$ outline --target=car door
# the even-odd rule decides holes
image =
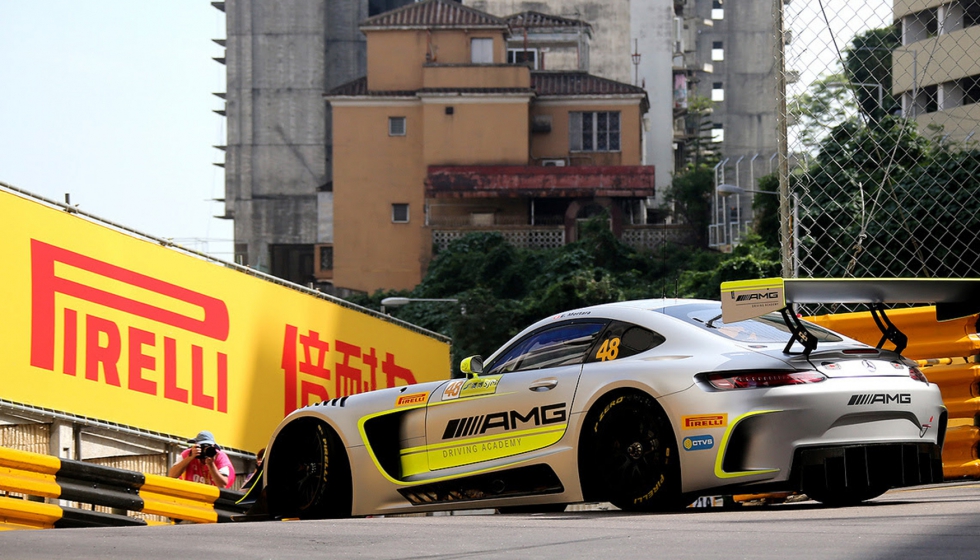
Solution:
[[[577,320],[549,326],[538,330],[518,341],[485,366],[485,372],[474,378],[454,380],[433,395],[428,404],[426,416],[426,456],[428,469],[434,471],[518,455],[542,449],[557,443],[564,434],[568,423],[568,412],[575,394],[583,362],[607,322]]]

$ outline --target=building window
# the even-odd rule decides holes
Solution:
[[[392,223],[409,223],[409,204],[403,203],[394,203],[392,206]]]
[[[712,61],[724,61],[724,50],[722,41],[715,41],[712,43],[711,58]]]
[[[471,62],[475,64],[488,64],[493,63],[493,38],[471,38]]]
[[[963,92],[963,105],[969,104],[980,103],[980,76],[971,76],[962,80],[961,81]]]
[[[961,3],[963,10],[963,28],[980,25],[980,0],[966,0]]]
[[[713,123],[711,131],[711,141],[718,143],[724,142],[724,130],[723,125],[718,123]]]
[[[724,101],[724,91],[722,82],[714,82],[712,86],[711,95],[711,101],[715,102],[719,102]]]
[[[508,64],[530,64],[531,68],[537,71],[538,67],[538,49],[509,48],[507,54],[507,60]]]
[[[570,112],[570,149],[574,151],[597,152],[611,152],[620,151],[620,112]]]
[[[321,245],[319,248],[319,270],[324,272],[333,270],[333,245]]]
[[[713,0],[712,2],[711,19],[716,20],[723,20],[724,18],[723,0]]]
[[[406,117],[388,117],[388,130],[389,136],[406,136]]]

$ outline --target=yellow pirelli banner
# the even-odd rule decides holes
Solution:
[[[312,403],[381,388],[449,378],[449,342],[347,305],[294,289],[121,232],[26,197],[0,191],[0,400],[36,406],[181,437],[190,437],[204,429],[212,431],[222,446],[254,451],[264,446],[278,422],[292,410]]]

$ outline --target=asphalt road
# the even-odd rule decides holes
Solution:
[[[563,560],[582,558],[783,558],[801,559],[980,558],[980,484],[973,482],[892,491],[866,505],[849,508],[826,508],[814,502],[740,508],[736,510],[702,509],[670,514],[627,514],[617,511],[566,512],[559,514],[513,515],[467,515],[169,526],[104,529],[72,529],[0,532],[0,558],[152,558],[169,559],[309,558],[436,559],[471,558],[559,558]]]

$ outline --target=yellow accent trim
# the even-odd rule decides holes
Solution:
[[[466,439],[462,439],[450,442],[439,444],[420,446],[406,449],[401,451],[402,455],[419,452],[440,450],[444,448],[453,447],[466,444],[466,445],[504,438],[528,435],[532,435],[538,433],[546,433],[557,430],[564,431],[567,427],[567,423],[561,424],[544,426],[522,430],[506,432]]]
[[[784,278],[765,278],[763,279],[731,281],[726,281],[721,284],[721,291],[740,290],[752,290],[773,289],[775,288],[780,289],[784,287]]]
[[[763,410],[749,412],[736,417],[729,425],[722,437],[716,457],[714,472],[715,476],[722,479],[726,479],[749,476],[768,473],[779,472],[779,469],[764,469],[748,471],[731,472],[727,472],[722,469],[723,458],[731,435],[734,429],[742,420],[753,416],[770,413],[781,412],[781,410]]]

